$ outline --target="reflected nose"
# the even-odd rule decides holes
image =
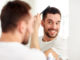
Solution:
[[[52,26],[53,29],[56,29],[57,27],[56,23],[55,25],[54,23]]]

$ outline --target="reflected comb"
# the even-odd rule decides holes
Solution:
[[[47,9],[51,7],[49,6],[43,10],[40,14],[44,14],[42,13]]]

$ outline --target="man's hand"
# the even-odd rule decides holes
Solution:
[[[48,54],[51,53],[52,53],[52,54],[55,58],[56,60],[60,60],[58,54],[54,51],[51,49],[49,49],[44,52],[47,57],[48,57]]]
[[[35,19],[34,26],[34,31],[31,38],[31,42],[30,47],[32,48],[36,48],[40,50],[40,47],[38,37],[38,30],[40,26],[41,22],[41,19],[40,14],[38,14],[33,18]]]
[[[34,16],[34,21],[35,19],[34,24],[34,30],[38,29],[36,30],[38,30],[40,26],[41,22],[41,18],[40,14],[36,14],[38,15]]]

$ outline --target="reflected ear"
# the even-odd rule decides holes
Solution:
[[[45,21],[41,20],[41,24],[44,28],[44,22]]]

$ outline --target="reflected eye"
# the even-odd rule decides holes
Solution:
[[[56,25],[60,24],[60,21],[56,23]]]
[[[47,22],[50,24],[52,24],[52,21]]]

